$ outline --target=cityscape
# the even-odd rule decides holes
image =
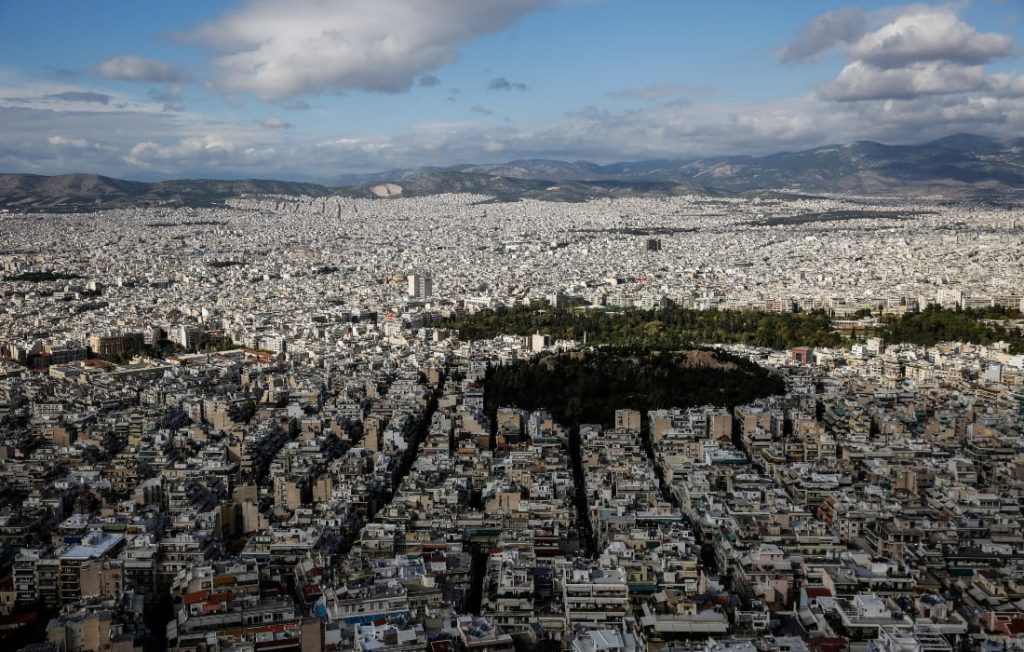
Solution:
[[[654,310],[667,301],[688,310],[831,315],[832,324],[869,333],[883,321],[926,310],[999,310],[1020,330],[1024,225],[1015,211],[908,204],[859,205],[847,200],[691,197],[562,203],[493,203],[472,194],[386,200],[244,197],[214,209],[127,209],[85,215],[11,214],[5,216],[2,400],[4,508],[0,530],[10,570],[4,604],[60,610],[45,628],[47,639],[72,648],[98,636],[128,649],[164,638],[172,649],[322,648],[417,649],[438,643],[489,648],[552,645],[576,648],[668,649],[706,638],[770,649],[841,649],[862,643],[1001,646],[1013,637],[1021,542],[1018,490],[1024,467],[1018,443],[1024,395],[1024,351],[1006,341],[915,344],[855,335],[837,347],[782,349],[709,341],[693,344],[753,362],[783,379],[781,392],[738,405],[660,405],[642,414],[625,399],[609,423],[559,423],[560,406],[488,406],[488,369],[588,349],[586,332],[573,341],[543,332],[460,338],[459,321],[505,309],[576,312]]]
[[[745,23],[740,27],[781,83],[801,86],[808,67],[838,67],[809,97],[700,100],[718,91],[699,82],[625,86],[645,64],[625,51],[646,41],[625,19],[634,17],[666,55],[683,56],[658,20],[728,32],[721,13],[657,0],[564,2],[228,0],[120,16],[107,27],[151,33],[148,41],[110,33],[114,45],[47,43],[70,66],[77,53],[96,62],[58,70],[47,56],[8,68],[9,47],[30,47],[21,34],[0,52],[0,251],[0,642],[19,652],[1024,652],[1024,144],[1012,19],[1003,4],[821,7],[796,3],[765,24],[775,49]],[[474,121],[533,107],[555,116],[562,95],[546,87],[537,32],[576,24],[621,31],[627,75],[589,81],[608,101],[539,131],[519,118],[469,128],[452,117],[484,77]],[[53,29],[114,18],[110,6],[89,18],[75,2],[44,8],[0,6],[0,18],[35,27],[50,12],[67,11]],[[421,111],[444,136],[400,125],[381,137],[375,115],[398,106]],[[321,133],[323,116],[350,109],[358,136]],[[592,75],[582,55],[563,66]],[[616,113],[621,101],[660,103]],[[254,105],[285,117],[249,118]],[[769,116],[773,129],[750,128],[757,115]],[[620,118],[647,124],[621,132]]]

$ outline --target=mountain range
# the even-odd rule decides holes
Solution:
[[[149,183],[114,179],[92,174],[73,174],[49,177],[23,174],[0,174],[0,207],[16,210],[57,210],[82,211],[130,205],[215,205],[232,196],[252,194],[370,197],[419,196],[450,192],[468,192],[491,196],[502,202],[528,198],[556,201],[578,201],[602,197],[642,196],[655,197],[697,193],[718,194],[776,191],[800,194],[930,198],[1017,203],[1024,198],[1024,138],[1002,140],[971,134],[957,134],[919,145],[889,145],[868,141],[759,156],[730,156],[689,159],[663,159],[605,164],[534,159],[498,164],[419,168],[337,177],[329,185],[267,180],[178,180]]]

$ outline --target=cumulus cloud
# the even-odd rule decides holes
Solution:
[[[109,79],[155,83],[178,83],[185,80],[185,75],[174,67],[158,61],[134,55],[121,55],[107,60],[99,64],[95,69],[97,73]]]
[[[51,174],[87,171],[128,178],[161,178],[193,173],[208,176],[235,177],[246,174],[258,160],[268,175],[275,158],[262,152],[283,140],[282,132],[248,124],[236,124],[186,111],[168,112],[159,102],[146,102],[112,92],[105,103],[87,94],[96,92],[69,84],[57,84],[37,80],[23,81],[15,77],[3,78],[0,70],[0,150],[0,160],[6,169]],[[205,150],[196,146],[196,139],[207,139]],[[283,176],[287,171],[279,168],[273,176]],[[135,149],[139,144],[148,142],[153,146]]]
[[[896,68],[915,63],[941,61],[972,65],[985,63],[993,59],[1010,55],[1014,41],[1007,35],[991,33],[980,33],[962,21],[951,9],[941,9],[934,11],[922,11],[901,16],[877,30],[865,35],[850,47],[851,57],[879,68]]]
[[[525,91],[527,88],[526,84],[521,82],[513,82],[502,76],[491,79],[487,86],[488,90],[495,91],[513,91],[511,90]]]
[[[963,4],[928,5],[924,4],[911,4],[884,8],[869,13],[855,7],[842,8],[817,17],[802,28],[795,39],[777,52],[778,59],[785,63],[803,63],[816,60],[820,55],[837,50],[845,50],[850,59],[864,61],[880,68],[893,68],[915,63],[934,61],[957,62],[968,66],[1011,55],[1013,42],[1009,36],[995,33],[980,33],[957,15]]]
[[[821,88],[822,97],[843,101],[879,99],[908,99],[924,95],[933,95],[991,90],[990,80],[981,66],[964,66],[942,63],[915,63],[905,67],[892,69],[879,69],[861,61],[856,61],[844,67],[837,79]]]
[[[54,147],[67,147],[81,149],[89,147],[90,143],[86,138],[69,138],[62,136],[52,136],[47,139],[48,144]]]
[[[524,16],[561,0],[293,0],[286,3],[269,0],[248,0],[239,7],[195,28],[183,36],[216,52],[214,62],[219,72],[215,79],[216,86],[226,92],[251,92],[265,100],[278,101],[304,94],[355,89],[391,93],[408,90],[420,76],[458,59],[458,46],[483,35],[503,29]]]
[[[989,82],[993,90],[999,95],[1009,97],[1024,97],[1024,76],[1007,73],[999,73],[991,76]]]
[[[802,28],[795,40],[780,50],[777,57],[784,63],[798,63],[810,61],[825,53],[855,41],[861,37],[867,29],[867,17],[861,9],[852,7],[839,9],[825,14],[811,21]]]
[[[417,82],[419,86],[429,88],[435,87],[441,85],[441,80],[436,76],[432,74],[426,74],[421,76]]]
[[[109,105],[79,103],[65,106],[39,102],[16,106],[0,102],[0,123],[5,127],[0,132],[0,157],[6,161],[8,170],[22,170],[48,174],[56,174],[75,171],[92,171],[114,175],[129,176],[132,168],[122,161],[121,154],[141,133],[156,139],[185,128],[154,107],[151,112],[117,109],[114,102]]]
[[[1013,41],[1008,35],[979,32],[960,18],[958,5],[907,5],[865,13],[857,9],[842,9],[824,15],[805,26],[800,37],[780,52],[780,60],[790,62],[809,61],[823,52],[842,47],[849,59],[836,78],[818,88],[818,98],[837,101],[908,100],[920,97],[975,93],[1012,94],[1019,82],[1011,75],[1004,78],[987,74],[982,65],[1012,53]]]
[[[217,157],[234,152],[235,146],[233,142],[213,135],[185,138],[175,143],[169,144],[162,144],[151,141],[140,142],[133,146],[126,159],[133,164],[146,166],[155,161],[183,161],[200,154]]]

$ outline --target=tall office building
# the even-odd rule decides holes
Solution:
[[[428,297],[432,294],[432,277],[428,274],[410,274],[407,276],[408,284],[408,296],[421,299]]]

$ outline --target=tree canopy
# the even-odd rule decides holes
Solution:
[[[678,350],[706,344],[743,344],[783,350],[799,346],[822,347],[839,347],[851,342],[835,330],[831,317],[824,311],[781,313],[753,310],[698,310],[669,305],[655,310],[630,309],[619,311],[521,307],[484,310],[447,321],[444,326],[459,330],[460,337],[468,340],[489,339],[502,334],[527,335],[538,333],[557,339],[586,340],[588,345],[599,346]],[[867,329],[888,342],[930,346],[943,341],[959,341],[980,344],[1007,341],[1012,352],[1024,353],[1024,332],[1008,325],[1005,320],[1022,317],[1018,311],[996,308],[960,311],[930,306],[922,311],[884,317],[879,327]]]
[[[487,378],[486,408],[492,419],[498,407],[515,406],[530,410],[546,407],[560,423],[572,426],[582,423],[601,423],[609,427],[613,422],[616,409],[635,409],[645,414],[650,409],[677,407],[683,408],[709,404],[731,407],[762,397],[784,392],[784,382],[780,377],[746,360],[717,351],[681,352],[617,348],[603,348],[584,353],[550,354],[493,369]]]
[[[529,335],[535,333],[547,334],[556,339],[587,339],[587,344],[664,349],[669,350],[687,348],[702,343],[738,343],[782,349],[798,346],[840,346],[844,341],[841,335],[834,332],[829,316],[821,311],[802,313],[780,313],[760,311],[708,310],[694,310],[671,305],[653,310],[627,310],[620,312],[600,310],[537,309],[532,307],[505,308],[482,311],[448,322],[447,326],[459,329],[460,337],[472,340],[493,338],[501,334]]]

